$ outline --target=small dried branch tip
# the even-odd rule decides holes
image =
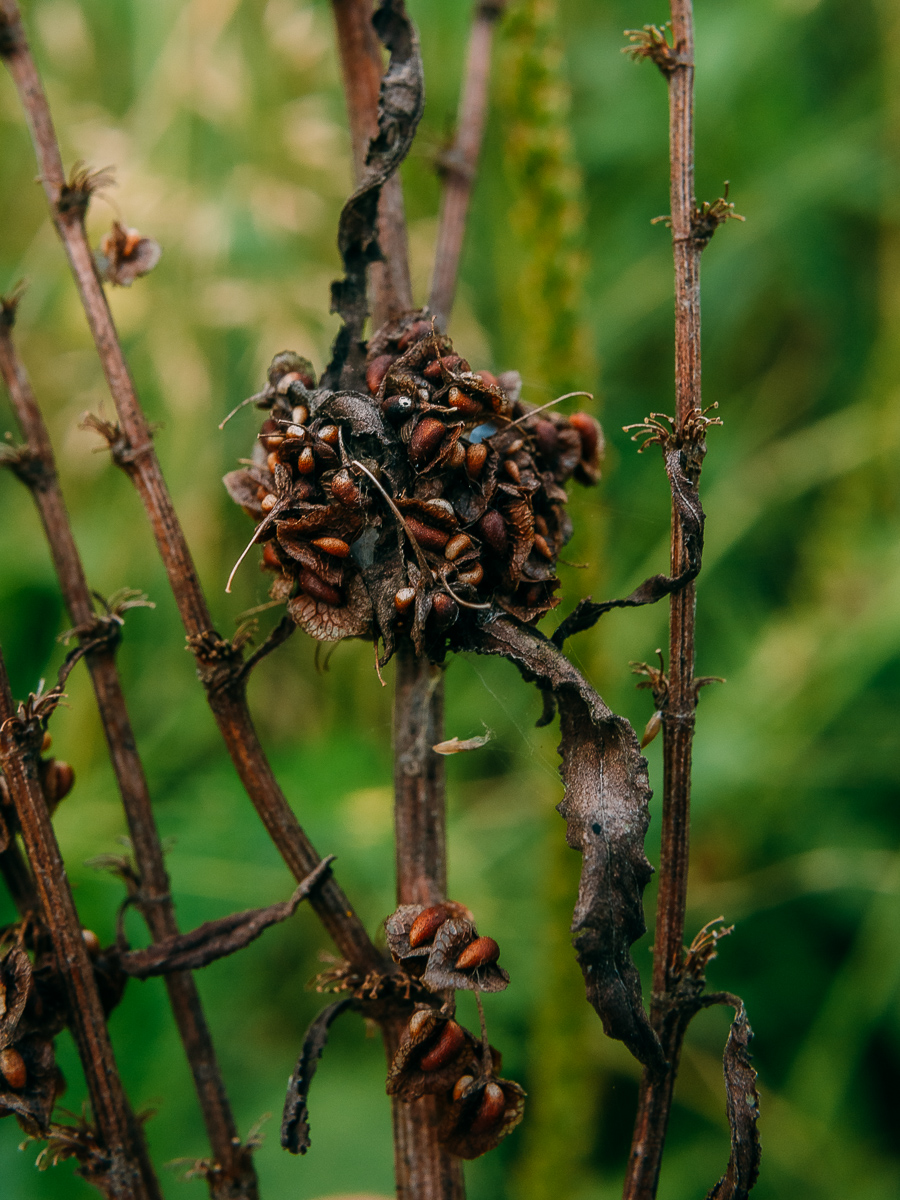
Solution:
[[[25,280],[20,280],[9,293],[0,297],[0,328],[11,329],[14,325],[17,314],[18,306],[25,292],[27,286]]]
[[[83,217],[92,195],[115,185],[114,169],[110,167],[91,169],[81,160],[73,165],[68,180],[61,189],[57,205],[60,214],[73,213]]]
[[[670,75],[678,66],[687,65],[668,42],[667,33],[672,24],[668,22],[662,26],[647,24],[640,30],[628,30],[624,31],[632,45],[622,48],[622,52],[637,62],[646,58],[654,62],[664,75]]]
[[[734,211],[734,205],[727,200],[730,186],[729,181],[724,182],[724,195],[712,202],[705,201],[699,206],[694,206],[691,213],[691,225],[690,240],[696,249],[701,251],[706,248],[717,228],[729,220],[738,220],[743,222],[747,219]],[[651,224],[663,224],[668,228],[672,227],[671,215],[664,215],[652,219]]]

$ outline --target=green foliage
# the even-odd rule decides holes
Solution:
[[[721,405],[702,479],[709,543],[699,589],[698,670],[729,679],[703,692],[698,722],[689,934],[720,913],[737,925],[711,969],[711,983],[745,997],[762,1091],[760,1200],[885,1200],[899,1191],[896,1079],[900,1071],[899,812],[900,598],[897,473],[900,327],[900,22],[889,0],[697,0],[697,199],[714,200],[727,177],[744,224],[720,229],[703,261],[705,399]],[[218,433],[221,416],[257,387],[272,353],[290,346],[323,366],[337,323],[327,312],[337,214],[350,185],[349,146],[326,2],[33,0],[26,12],[68,163],[116,164],[119,187],[93,204],[88,223],[96,242],[116,211],[165,247],[155,273],[110,298],[220,630],[266,599],[264,579],[248,561],[228,598],[223,584],[251,529],[217,482],[252,441],[255,416],[246,411]],[[563,601],[622,594],[667,563],[669,498],[655,453],[638,458],[621,426],[672,407],[671,253],[666,229],[648,222],[668,209],[666,93],[657,70],[621,56],[622,29],[667,19],[664,3],[521,0],[501,30],[495,95],[452,332],[473,366],[522,367],[530,400],[572,384],[598,393],[610,450],[601,490],[574,497],[575,530]],[[532,1096],[526,1122],[494,1154],[466,1168],[471,1197],[615,1197],[628,1147],[637,1069],[584,1006],[566,932],[579,864],[562,845],[554,732],[533,730],[538,700],[503,663],[458,659],[448,669],[448,737],[495,731],[488,748],[450,761],[450,886],[500,942],[514,985],[487,1005],[492,1038]],[[18,341],[51,425],[73,521],[93,587],[145,589],[158,607],[129,613],[120,663],[163,834],[176,840],[168,861],[183,926],[290,895],[291,881],[235,780],[204,704],[137,497],[77,422],[82,410],[111,412],[102,379],[44,204],[17,101],[7,78],[0,80],[0,289],[28,276]],[[289,798],[374,931],[391,906],[390,707],[367,646],[343,645],[321,673],[299,635],[261,667],[251,689],[254,712]],[[303,910],[242,953],[198,975],[242,1132],[279,1106],[304,1028],[322,999],[304,988],[329,948],[311,914]],[[258,1160],[266,1197],[391,1192],[391,1151],[381,1046],[349,1017],[337,1025],[312,1091],[313,1150],[300,1162],[278,1149],[274,1116]],[[79,782],[55,820],[84,922],[111,940],[120,885],[80,865],[125,832],[87,680],[78,667],[54,726],[55,752],[74,763]],[[0,474],[0,634],[20,696],[57,668],[64,621],[35,514],[20,484]],[[206,1152],[196,1106],[159,981],[131,985],[111,1029],[134,1105],[157,1109],[147,1128],[157,1162]],[[468,6],[410,0],[421,30],[430,104],[406,175],[416,301],[426,296],[439,190],[429,167],[454,115]],[[695,1197],[718,1178],[728,1157],[721,1070],[725,1014],[701,1015],[687,1041],[660,1197]],[[665,610],[611,613],[570,648],[608,701],[641,729],[651,710],[627,670],[665,641]],[[0,1123],[5,1190],[23,1200],[92,1196],[66,1165],[39,1175],[10,1120]],[[74,1051],[62,1042],[71,1110],[84,1096]],[[204,1194],[164,1172],[167,1195]],[[660,790],[657,742],[647,752]],[[657,809],[647,851],[656,861]]]

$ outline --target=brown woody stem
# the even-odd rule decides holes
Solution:
[[[130,476],[146,509],[213,715],[244,787],[288,867],[299,883],[322,861],[299,824],[266,759],[247,708],[240,655],[213,630],[210,613],[185,539],[153,447],[150,430],[138,400],[83,226],[86,198],[75,204],[66,182],[46,97],[26,40],[15,0],[0,0],[0,52],[9,67],[26,113],[54,223],[63,242],[118,415],[120,430],[113,443],[113,456]],[[379,964],[382,958],[337,882],[329,875],[309,900],[345,958],[364,969]]]
[[[0,317],[0,367],[28,453],[27,463],[17,472],[30,489],[42,522],[66,607],[85,654],[131,838],[140,878],[138,906],[155,942],[177,936],[178,925],[148,787],[115,662],[119,631],[113,620],[98,620],[59,484],[51,442],[31,385],[11,339],[13,305],[6,304]],[[219,1200],[255,1200],[258,1190],[251,1154],[240,1142],[196,985],[190,972],[177,972],[165,978],[170,1001],[192,1074],[216,1165],[208,1176],[211,1195]]]
[[[355,178],[358,184],[363,177],[369,142],[377,133],[379,95],[383,68],[381,46],[372,24],[373,0],[332,0],[351,135]],[[408,256],[408,243],[402,186],[399,174],[394,174],[382,187],[378,210],[378,237],[383,259],[370,267],[374,329],[410,310],[413,306]]]
[[[0,652],[0,763],[17,815],[26,852],[33,870],[43,923],[49,933],[69,1003],[69,1022],[82,1062],[97,1131],[110,1163],[97,1184],[112,1200],[161,1200],[160,1189],[150,1162],[140,1125],[133,1115],[118,1072],[92,968],[40,782],[39,755],[43,730],[38,720],[18,717],[9,686],[5,665]]]
[[[429,307],[439,329],[446,329],[454,299],[470,199],[478,164],[486,119],[494,26],[506,7],[506,0],[479,0],[475,10],[468,48],[463,86],[460,97],[456,134],[452,148],[440,159],[439,168],[446,181],[440,216]]]
[[[670,599],[670,624],[668,686],[662,709],[664,773],[662,831],[654,957],[651,1020],[660,1038],[669,1067],[659,1076],[645,1070],[641,1082],[638,1111],[624,1191],[625,1200],[651,1200],[655,1197],[681,1047],[689,1017],[679,1009],[676,993],[682,967],[689,850],[691,763],[696,703],[694,660],[696,591],[692,582]],[[701,411],[700,298],[699,284],[701,245],[693,235],[692,220],[695,208],[693,113],[694,50],[692,0],[671,0],[674,61],[665,72],[668,84],[670,119],[670,200],[675,279],[675,327],[676,439],[682,439],[688,419]],[[671,575],[681,574],[687,567],[681,518],[673,505],[671,548]]]
[[[441,669],[416,654],[411,642],[403,638],[397,648],[394,708],[394,772],[397,903],[432,905],[446,898],[445,776],[443,759],[431,747],[443,740],[443,690]],[[436,1097],[426,1096],[410,1103],[393,1098],[397,1200],[460,1200],[465,1195],[461,1161],[448,1153],[436,1139]],[[384,1026],[390,1057],[400,1037],[405,1017]]]

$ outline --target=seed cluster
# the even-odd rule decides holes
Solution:
[[[270,594],[286,601],[293,620],[318,640],[381,636],[388,658],[398,635],[411,635],[418,651],[440,661],[459,621],[486,610],[502,610],[530,623],[558,604],[557,556],[571,534],[564,485],[572,476],[588,484],[598,479],[602,437],[598,423],[585,412],[565,417],[549,409],[537,411],[519,399],[520,383],[516,372],[499,377],[472,369],[426,321],[414,314],[376,333],[369,344],[365,393],[316,388],[311,364],[287,351],[270,365],[267,387],[254,400],[268,410],[251,463],[225,477],[228,492],[257,522],[255,540],[264,544],[262,566],[276,576]]]
[[[412,1014],[389,1071],[386,1091],[409,1103],[426,1094],[439,1098],[438,1136],[451,1152],[469,1160],[490,1150],[517,1125],[523,1116],[525,1093],[516,1082],[499,1078],[501,1055],[455,1021],[447,1011],[454,1003],[446,998],[451,989],[499,992],[509,983],[509,975],[496,964],[501,950],[493,938],[478,935],[469,910],[450,900],[434,906],[402,905],[385,923],[388,945],[393,955],[411,975],[417,972],[426,988],[441,994],[445,1002],[441,1009],[420,1007]]]

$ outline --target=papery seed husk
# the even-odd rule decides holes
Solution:
[[[459,557],[459,555],[470,548],[472,544],[471,538],[467,534],[461,533],[451,538],[447,543],[444,549],[444,556],[448,561],[452,561]]]

